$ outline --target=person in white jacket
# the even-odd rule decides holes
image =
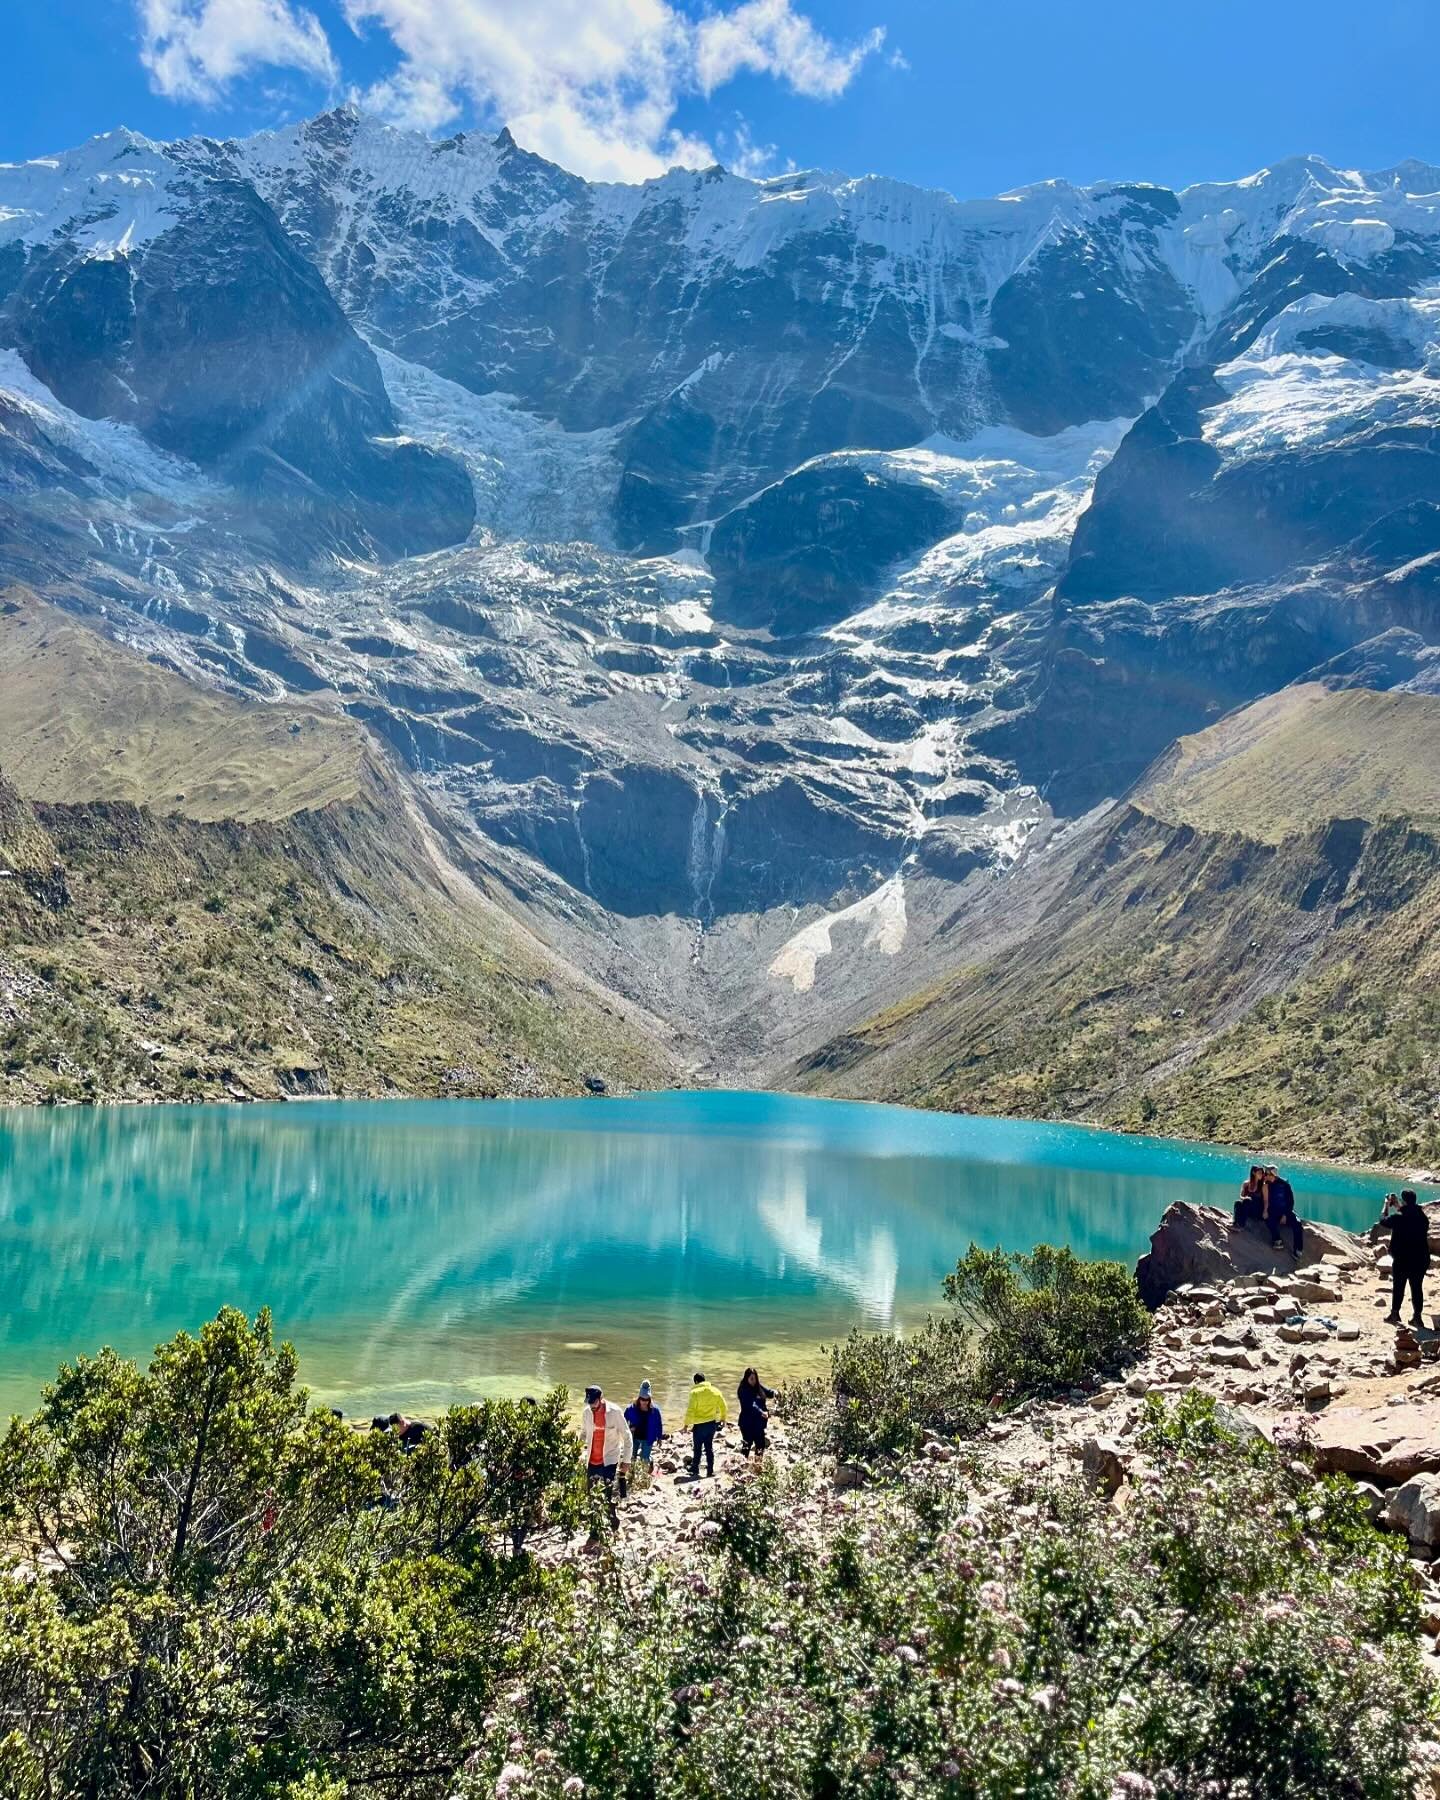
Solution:
[[[585,1404],[582,1416],[582,1439],[587,1462],[587,1479],[590,1484],[602,1483],[612,1524],[616,1518],[614,1498],[617,1476],[621,1478],[621,1492],[631,1462],[633,1437],[623,1409],[616,1403],[605,1399],[600,1386],[588,1386],[585,1391]]]

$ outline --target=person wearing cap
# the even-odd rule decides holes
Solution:
[[[727,1417],[726,1401],[718,1388],[708,1382],[703,1372],[695,1372],[683,1426],[691,1432],[693,1449],[690,1464],[691,1477],[698,1480],[702,1453],[707,1465],[707,1476],[714,1477],[714,1437]]]
[[[585,1405],[582,1420],[582,1438],[586,1450],[588,1483],[602,1485],[612,1524],[616,1518],[614,1497],[617,1475],[624,1477],[630,1466],[632,1437],[624,1412],[617,1403],[606,1400],[600,1387],[592,1384],[585,1389]]]
[[[650,1380],[641,1382],[636,1399],[624,1412],[632,1437],[632,1460],[650,1466],[654,1446],[663,1436],[662,1411],[654,1404]]]

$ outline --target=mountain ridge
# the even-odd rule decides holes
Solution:
[[[1417,160],[1367,174],[1297,157],[1230,184],[1048,183],[973,203],[879,178],[800,171],[758,182],[711,168],[633,184],[588,184],[499,136],[428,141],[343,109],[247,141],[100,139],[69,156],[0,168],[0,547],[17,582],[197,685],[360,724],[459,860],[557,954],[676,1028],[701,1074],[769,1073],[944,971],[956,916],[976,917],[1093,810],[1115,802],[1176,739],[1296,682],[1430,692],[1440,667],[1440,172]]]

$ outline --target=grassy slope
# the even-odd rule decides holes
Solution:
[[[13,758],[37,805],[0,783],[0,925],[0,1103],[59,1098],[194,1098],[310,1092],[536,1093],[581,1091],[588,1075],[619,1085],[655,1085],[670,1074],[665,1052],[628,1012],[582,984],[448,863],[357,732],[339,717],[242,705],[206,694],[96,638],[83,626],[30,604],[0,621],[0,758]],[[134,805],[153,786],[156,807]]]
[[[1136,804],[1157,817],[1211,831],[1240,831],[1270,845],[1332,819],[1404,817],[1426,825],[1440,824],[1440,698],[1356,689],[1334,693],[1314,684],[1285,690],[1261,700],[1197,735],[1183,738],[1143,781],[1134,795]]]
[[[951,1108],[1080,1117],[1304,1152],[1389,1161],[1440,1163],[1440,830],[1440,777],[1434,735],[1440,703],[1414,696],[1304,691],[1268,701],[1177,747],[1119,810],[1083,839],[1037,933],[977,968],[966,969],[830,1046],[801,1073],[806,1086]]]
[[[0,768],[27,799],[51,801],[126,800],[200,820],[277,819],[359,794],[367,761],[363,738],[342,716],[297,704],[244,703],[196,688],[175,674],[119,649],[83,624],[25,595],[13,592],[0,599]]]

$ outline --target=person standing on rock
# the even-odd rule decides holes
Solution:
[[[1400,1309],[1405,1290],[1408,1285],[1412,1306],[1411,1325],[1423,1329],[1423,1281],[1430,1264],[1428,1235],[1429,1225],[1428,1216],[1420,1206],[1415,1191],[1405,1190],[1401,1193],[1399,1209],[1382,1216],[1382,1222],[1390,1227],[1392,1267],[1392,1305],[1386,1323],[1401,1324]]]
[[[700,1372],[696,1372],[684,1420],[684,1428],[691,1432],[693,1449],[690,1464],[691,1478],[698,1479],[702,1453],[707,1465],[707,1476],[714,1477],[714,1438],[720,1426],[727,1419],[727,1409],[723,1394]]]
[[[767,1429],[770,1419],[767,1402],[775,1397],[776,1391],[762,1384],[755,1367],[747,1367],[737,1390],[739,1405],[738,1421],[742,1442],[742,1454],[748,1459],[753,1448],[757,1464],[762,1463],[767,1446]]]

